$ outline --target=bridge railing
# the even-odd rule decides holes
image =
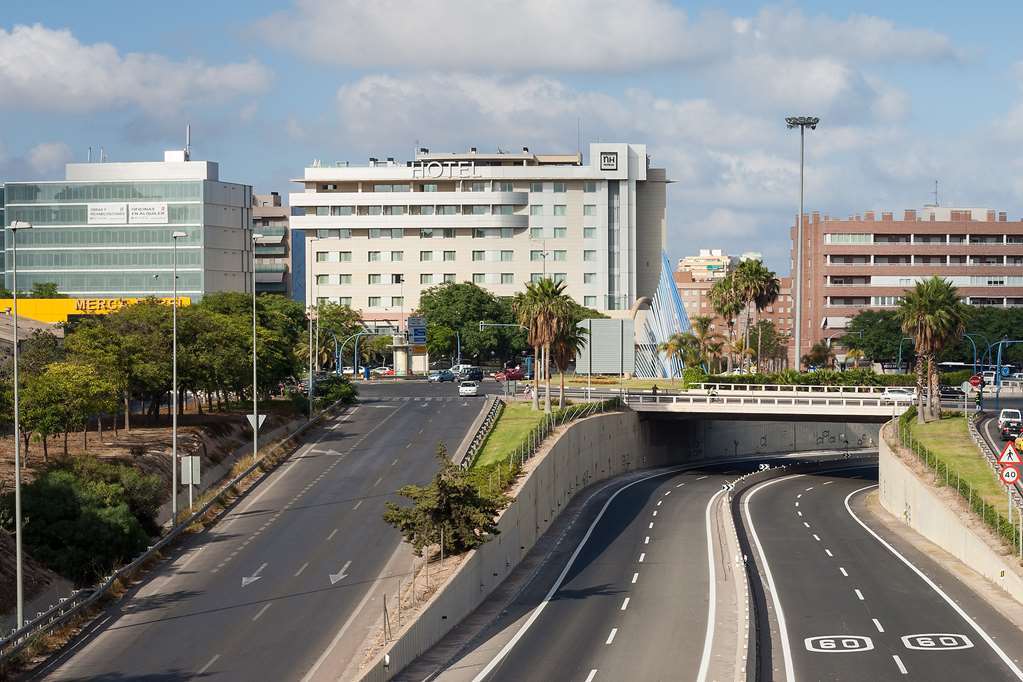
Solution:
[[[846,395],[882,395],[887,387],[879,386],[856,385],[850,386],[822,385],[770,384],[756,384],[704,382],[696,384],[702,391],[722,393],[762,393],[766,392],[782,394],[816,394],[820,393]]]
[[[655,395],[645,394],[627,394],[622,398],[627,405],[713,405],[742,407],[763,406],[791,407],[798,406],[825,407],[865,407],[890,409],[893,417],[908,409],[909,403],[892,403],[878,396],[872,397],[854,397],[811,395],[724,395],[690,394]]]

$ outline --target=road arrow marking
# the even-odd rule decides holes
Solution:
[[[261,576],[259,575],[263,569],[268,565],[265,561],[251,576],[246,577],[242,577],[241,581],[242,587],[244,587],[258,580]]]
[[[333,585],[342,580],[348,576],[346,572],[352,562],[351,561],[347,561],[337,574],[329,574],[329,578],[332,586]]]

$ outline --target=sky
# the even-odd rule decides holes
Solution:
[[[1023,209],[1023,75],[1023,50],[1016,34],[1023,18],[1023,2],[958,3],[819,0],[815,2],[671,2],[667,0],[417,0],[326,0],[142,3],[113,0],[6,2],[0,19],[0,180],[62,179],[64,162],[85,160],[90,146],[114,161],[152,160],[184,144],[185,124],[192,124],[192,158],[219,161],[221,179],[287,194],[312,160],[365,163],[369,156],[409,159],[417,145],[445,151],[528,147],[537,152],[574,152],[578,140],[646,143],[653,166],[666,167],[669,176],[667,253],[674,259],[707,248],[762,252],[769,267],[788,275],[789,228],[798,210],[799,138],[783,124],[788,115],[817,115],[822,123],[806,137],[806,209],[843,217],[868,210],[897,212],[932,202],[936,179],[940,205],[994,207],[1018,218]]]

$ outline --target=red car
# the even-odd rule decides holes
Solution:
[[[494,378],[499,381],[514,381],[523,380],[525,376],[523,369],[517,368],[509,368],[497,373]]]

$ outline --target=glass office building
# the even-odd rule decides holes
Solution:
[[[252,190],[248,185],[219,181],[217,163],[190,160],[186,152],[166,152],[164,162],[68,164],[65,181],[35,182],[7,182],[5,189],[4,243],[6,287],[12,285],[10,224],[15,221],[30,222],[33,229],[18,230],[18,290],[30,290],[35,283],[54,282],[61,293],[78,297],[171,296],[173,289],[174,232],[184,232],[177,244],[178,294],[195,298],[212,291],[247,291],[250,283]]]

